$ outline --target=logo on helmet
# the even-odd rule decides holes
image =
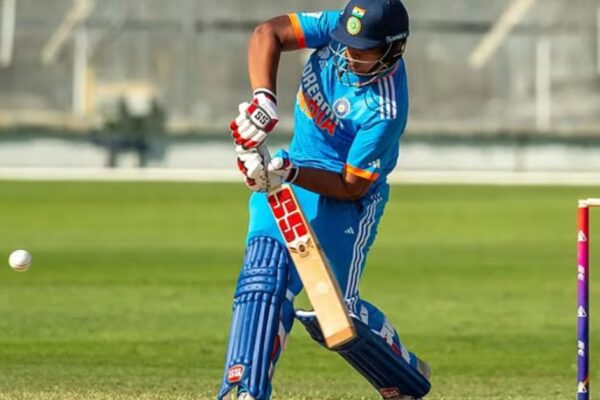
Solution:
[[[347,21],[346,27],[347,31],[350,35],[354,36],[358,35],[361,31],[362,29],[362,25],[361,21],[358,17],[354,16],[351,16]]]
[[[364,16],[366,12],[367,11],[357,6],[356,6],[353,8],[352,15],[360,19],[362,19]]]

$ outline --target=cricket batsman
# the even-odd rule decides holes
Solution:
[[[359,295],[359,282],[389,196],[389,187],[385,179],[396,165],[399,152],[399,142],[407,122],[408,100],[407,78],[403,56],[409,34],[409,17],[401,0],[350,0],[343,10],[297,13],[276,17],[257,26],[249,42],[248,67],[253,99],[239,106],[239,114],[230,125],[238,156],[238,165],[252,194],[249,201],[250,216],[245,257],[235,292],[231,325],[224,374],[218,400],[235,397],[247,400],[269,400],[273,373],[295,319],[303,324],[313,339],[323,345],[323,336],[313,311],[295,311],[293,300],[303,288],[267,201],[267,192],[273,184],[284,182],[290,183],[319,241],[341,289],[357,333],[356,339],[334,349],[386,399],[420,399],[430,391],[430,368],[405,347],[394,327],[380,310]],[[276,80],[281,52],[302,49],[313,49],[300,78],[294,113],[294,133],[288,152],[281,150],[268,162],[259,149],[278,124]]]

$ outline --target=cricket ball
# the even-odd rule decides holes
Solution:
[[[32,258],[31,254],[26,250],[20,249],[12,252],[9,257],[9,264],[13,270],[21,272],[25,271],[31,266]]]

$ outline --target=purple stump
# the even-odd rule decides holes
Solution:
[[[577,251],[578,255],[577,262],[577,297],[578,301],[577,312],[577,329],[578,339],[577,362],[577,400],[589,400],[589,209],[587,205],[580,203],[578,210],[578,226]]]

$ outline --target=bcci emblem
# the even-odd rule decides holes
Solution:
[[[359,7],[355,6],[352,11],[352,16],[348,18],[346,26],[348,33],[353,36],[358,35],[361,31],[362,27],[362,23],[361,21],[365,15],[366,10]]]
[[[355,36],[359,34],[362,28],[362,24],[360,19],[354,16],[351,16],[347,21],[346,27],[347,31],[350,35]]]
[[[350,104],[347,99],[344,98],[336,100],[333,106],[335,114],[340,118],[343,118],[347,116],[350,111]]]

